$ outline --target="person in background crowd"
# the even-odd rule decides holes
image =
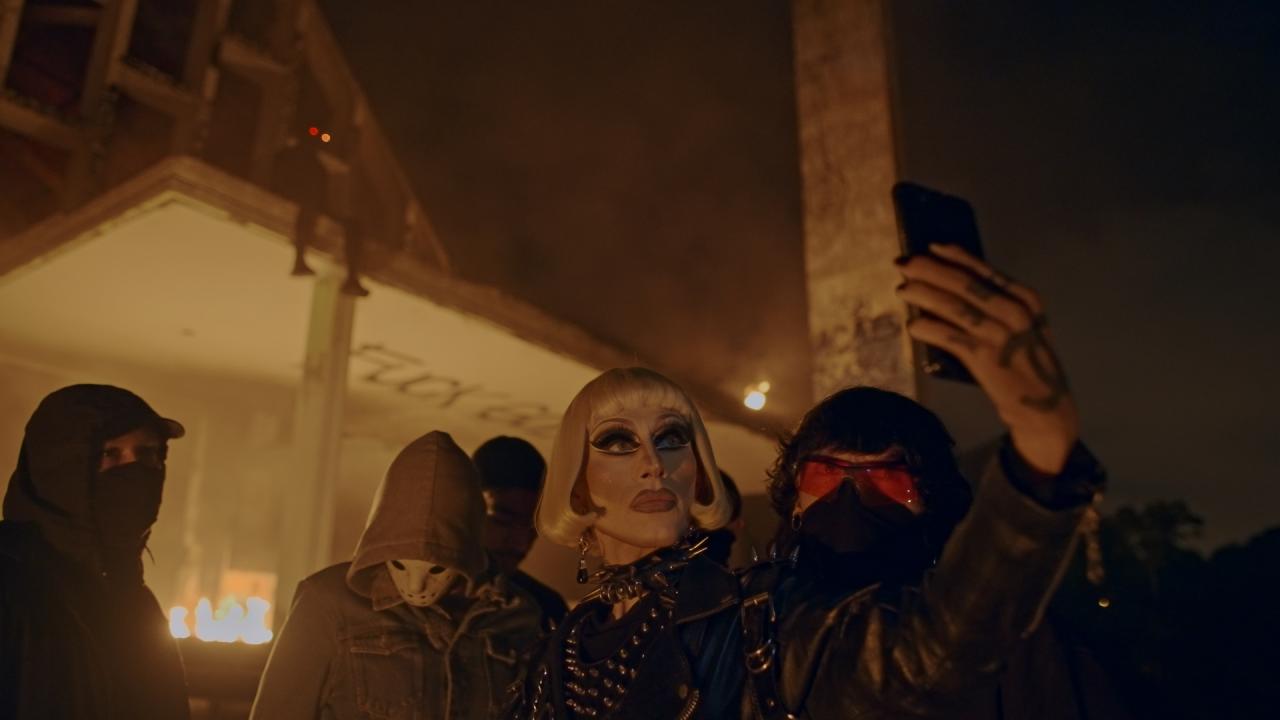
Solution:
[[[491,719],[516,675],[517,656],[539,636],[539,611],[533,598],[491,568],[479,540],[485,508],[475,467],[448,434],[436,431],[414,440],[392,461],[374,499],[369,521],[351,561],[334,565],[303,580],[297,588],[290,613],[270,655],[251,714],[253,720],[389,718]]]
[[[138,396],[122,388],[100,385],[74,385],[55,391],[43,399],[27,423],[17,465],[5,493],[0,531],[0,717],[12,720],[57,718],[170,720],[190,717],[182,662],[160,606],[144,582],[141,556],[161,505],[168,441],[185,435],[180,423],[160,416]]]
[[[746,527],[742,517],[742,498],[736,483],[728,473],[721,469],[720,475],[731,510],[730,518],[725,526],[708,533],[707,557],[728,568],[732,568],[735,564],[732,557],[736,542]]]
[[[529,552],[538,536],[534,524],[534,517],[547,466],[540,453],[528,441],[508,436],[498,436],[483,443],[473,454],[472,458],[479,472],[486,509],[482,535],[484,548],[495,561],[499,570],[507,574],[512,582],[523,588],[537,600],[542,610],[544,628],[550,630],[560,623],[567,612],[564,600],[557,592],[518,568]]]

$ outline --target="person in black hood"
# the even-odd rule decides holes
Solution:
[[[161,502],[168,442],[185,434],[180,423],[160,416],[143,399],[124,389],[101,385],[75,385],[55,391],[43,399],[28,422],[17,465],[5,493],[0,531],[0,718],[145,718],[161,720],[190,717],[182,663],[158,602],[143,581],[142,555]]]
[[[808,412],[795,433],[783,444],[767,485],[772,505],[781,517],[774,553],[795,557],[794,596],[838,596],[876,586],[918,586],[941,554],[946,541],[972,504],[972,493],[953,455],[953,440],[938,417],[912,399],[883,389],[861,386],[837,391]],[[974,693],[948,711],[953,718],[1068,720],[1083,718],[1127,718],[1102,672],[1085,651],[1072,645],[1050,616],[1010,652],[996,687]],[[1015,486],[1047,507],[1065,502],[1035,477],[1006,443],[998,459]]]
[[[568,608],[559,593],[519,568],[531,550],[537,537],[534,516],[546,469],[545,460],[533,445],[522,439],[509,436],[497,436],[481,444],[473,453],[472,459],[478,471],[486,508],[486,512],[481,534],[482,544],[501,572],[536,599],[541,609],[544,629],[549,631],[562,622]]]

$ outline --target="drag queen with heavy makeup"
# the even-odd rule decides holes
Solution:
[[[901,423],[892,416],[852,417],[831,400],[819,404],[827,437],[809,432],[785,447],[803,456],[785,456],[776,489],[789,491],[792,529],[802,534],[851,527],[836,537],[886,571],[856,574],[839,583],[809,582],[791,552],[737,575],[706,558],[702,532],[719,528],[730,513],[707,436],[697,410],[680,388],[651,370],[611,369],[586,385],[570,404],[556,437],[536,521],[543,537],[580,550],[579,580],[596,586],[532,655],[514,689],[509,717],[539,720],[570,718],[722,719],[961,717],[968,698],[994,689],[1003,663],[1021,638],[1033,631],[1066,563],[1082,518],[1102,478],[1101,469],[1078,441],[1078,415],[1049,339],[1043,308],[1034,293],[967,255],[942,248],[935,255],[900,259],[901,297],[938,318],[911,322],[908,333],[955,353],[977,379],[1009,431],[999,453],[991,460],[965,517],[947,539],[922,544],[919,537],[946,517],[948,530],[961,513],[937,493],[935,473],[898,445],[871,448],[843,440],[852,421],[871,427]],[[894,563],[920,560],[906,549],[927,547],[930,554],[913,572],[895,572]],[[589,573],[587,555],[599,556],[603,566]],[[883,428],[885,437],[899,436],[901,428]]]
[[[695,407],[679,387],[654,371],[631,368],[610,370],[588,383],[569,405],[556,437],[537,517],[539,533],[553,541],[580,549],[579,581],[597,584],[552,636],[528,676],[515,717],[558,718],[597,717],[676,718],[704,708],[704,717],[735,716],[742,673],[734,663],[716,663],[725,653],[724,648],[702,646],[707,627],[717,625],[719,642],[737,639],[732,629],[739,592],[737,577],[703,556],[705,544],[699,531],[722,527],[731,511],[703,424]],[[729,665],[727,683],[709,698],[708,691],[720,675],[717,665]],[[604,566],[589,575],[586,555],[598,556]]]

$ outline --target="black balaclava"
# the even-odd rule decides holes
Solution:
[[[136,462],[113,467],[96,473],[91,486],[91,508],[104,544],[127,551],[144,542],[159,514],[166,469]]]
[[[932,561],[933,551],[928,543],[923,520],[901,505],[867,506],[851,483],[846,481],[836,491],[811,505],[804,514],[799,533],[802,552],[810,556],[805,561],[816,560],[812,565],[821,568],[822,574],[854,586],[880,581],[909,580],[920,573]]]
[[[131,462],[99,473],[98,467],[104,442],[143,427],[153,428],[163,441],[184,435],[182,425],[157,415],[140,397],[124,389],[102,385],[74,385],[57,390],[44,398],[28,421],[17,464],[3,502],[5,520],[35,525],[43,538],[68,560],[93,574],[126,581],[141,581],[140,557],[150,528],[158,514],[165,470]]]
[[[967,510],[972,497],[952,455],[952,440],[937,416],[908,397],[876,388],[854,386],[831,395],[808,412],[794,436],[783,447],[771,489],[776,509],[786,514],[776,543],[783,552],[799,545],[802,564],[824,581],[846,589],[876,582],[913,582],[933,563],[954,526]],[[904,461],[918,478],[925,510],[920,516],[897,504],[864,503],[851,482],[845,482],[834,493],[809,506],[800,519],[790,517],[799,467],[807,456],[835,449],[863,453],[878,453],[895,446],[904,449]]]

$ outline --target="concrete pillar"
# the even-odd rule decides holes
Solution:
[[[276,625],[281,624],[298,581],[328,564],[330,560],[335,496],[338,475],[348,368],[354,315],[354,298],[340,291],[345,276],[339,267],[321,273],[315,280],[302,379],[298,392],[293,438],[294,455],[293,472],[282,478],[281,517],[279,547]]]
[[[803,212],[814,396],[816,400],[852,384],[869,384],[915,396],[916,382],[909,339],[904,330],[906,309],[893,292],[900,279],[891,261],[900,251],[890,190],[897,177],[887,23],[883,0],[797,0],[793,4],[793,28],[803,196]]]

